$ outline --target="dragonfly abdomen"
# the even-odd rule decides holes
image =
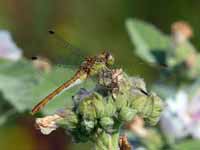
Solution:
[[[39,111],[51,100],[63,92],[67,90],[76,85],[80,84],[84,79],[85,77],[86,79],[86,75],[82,74],[82,72],[78,71],[72,78],[64,83],[52,92],[36,105],[32,110],[32,114],[34,114]]]

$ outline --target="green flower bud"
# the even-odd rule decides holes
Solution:
[[[84,119],[94,120],[96,117],[96,111],[93,105],[93,101],[92,103],[93,100],[89,99],[86,99],[81,102],[80,103],[78,109],[78,111]]]
[[[101,127],[107,131],[107,132],[111,131],[114,124],[114,120],[112,118],[108,117],[104,117],[100,119],[100,123]]]
[[[104,116],[105,108],[104,100],[102,96],[96,93],[95,96],[96,94],[96,99],[94,100],[94,104],[96,112],[97,119],[98,118],[100,118]]]
[[[144,118],[147,123],[151,125],[153,125],[157,124],[158,120],[159,121],[161,113],[163,108],[163,104],[161,99],[157,96],[155,95],[153,95],[149,97],[149,101],[152,101],[152,105],[151,108],[152,106],[151,114],[150,112],[146,118]]]
[[[80,102],[85,98],[90,96],[91,94],[91,92],[83,88],[81,88],[73,97],[73,105],[74,109],[76,109]]]
[[[104,114],[104,106],[103,99],[99,94],[95,93],[94,94],[84,98],[80,103],[78,107],[78,113],[80,113],[83,118],[83,119],[94,120],[94,119],[102,117]]]
[[[111,117],[115,115],[116,113],[116,107],[112,98],[113,97],[109,97],[109,99],[108,100],[104,102],[104,116],[107,117]]]
[[[95,121],[89,120],[84,120],[81,122],[81,126],[85,128],[84,129],[87,131],[85,132],[90,132],[94,129],[95,123]]]
[[[137,110],[138,115],[139,115],[144,118],[147,122],[148,123],[152,125],[156,124],[158,122],[162,109],[162,102],[160,98],[154,94],[149,95],[151,96],[142,96],[136,97],[136,98],[132,100],[131,107]]]
[[[149,107],[150,101],[148,101],[148,96],[144,95],[142,95],[140,96],[134,97],[131,102],[130,107],[138,111],[137,112],[137,113],[142,116],[144,116],[149,113],[148,110],[149,112]]]
[[[125,107],[121,109],[119,113],[119,120],[129,122],[127,121],[131,121],[135,115],[136,115],[137,111],[133,109],[128,107]]]
[[[76,128],[78,123],[78,118],[77,116],[73,111],[69,110],[65,110],[65,112],[63,114],[64,119],[61,120],[56,123],[58,125],[67,129],[68,130],[72,130]]]
[[[118,94],[116,98],[115,99],[114,103],[117,110],[119,110],[124,107],[127,107],[128,105],[128,94],[124,93],[125,94]]]

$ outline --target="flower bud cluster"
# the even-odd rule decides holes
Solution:
[[[97,141],[96,143],[100,142],[103,147],[102,140],[96,141],[101,137],[105,137],[103,141],[107,141],[110,136],[115,135],[119,133],[119,129],[122,124],[131,121],[136,115],[142,117],[149,123],[154,125],[158,120],[161,112],[162,104],[160,98],[154,94],[147,95],[145,84],[143,80],[139,78],[131,78],[120,69],[115,70],[107,70],[101,74],[99,81],[96,87],[91,91],[85,89],[81,89],[73,98],[73,106],[71,109],[67,109],[63,112],[59,114],[63,119],[58,121],[56,125],[64,127],[72,136],[75,142]],[[115,137],[111,138],[116,140]]]

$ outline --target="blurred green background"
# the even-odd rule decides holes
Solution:
[[[179,20],[184,20],[190,23],[194,30],[195,35],[192,41],[197,48],[200,48],[199,42],[200,30],[199,26],[200,22],[199,15],[200,1],[196,0],[170,0],[166,1],[156,0],[108,0],[52,0],[0,0],[0,29],[5,29],[11,32],[14,39],[18,46],[23,49],[24,55],[29,58],[36,55],[41,55],[46,57],[56,63],[74,64],[78,65],[85,56],[91,55],[103,50],[108,50],[112,52],[116,59],[116,64],[132,75],[138,75],[144,78],[147,82],[151,82],[156,78],[155,73],[157,70],[151,68],[149,64],[141,64],[141,60],[133,55],[133,47],[128,36],[125,26],[125,20],[131,17],[144,20],[153,24],[166,33],[170,33],[170,26],[172,22]],[[0,127],[0,149],[4,147],[9,150],[59,150],[70,149],[71,145],[71,139],[65,136],[64,131],[59,130],[48,136],[44,136],[34,129],[33,123],[35,118],[25,115],[16,119],[11,120],[6,126]],[[81,55],[77,55],[75,50],[66,49],[63,43],[49,36],[47,31],[52,28],[61,35],[65,39],[73,45],[81,49]],[[77,145],[73,149],[81,149]]]

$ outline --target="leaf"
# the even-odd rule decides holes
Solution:
[[[1,91],[3,96],[5,99],[6,100],[19,111],[21,111],[25,109],[26,108],[25,105],[27,104],[26,100],[29,100],[31,95],[27,92],[30,91],[27,86],[30,86],[30,81],[34,79],[34,71],[33,67],[31,67],[30,63],[29,63],[24,60],[14,63],[12,62],[2,62],[1,60],[0,69],[0,80],[1,82],[0,87],[0,91]]]
[[[169,97],[169,94],[171,96],[175,96],[177,90],[175,86],[173,85],[166,84],[160,83],[156,83],[151,86],[152,91],[156,92],[156,94],[157,92],[159,96],[165,100],[167,98],[165,97]]]
[[[11,106],[10,105],[3,97],[1,91],[0,93],[0,126],[6,122],[10,116],[16,113],[15,109]]]
[[[154,26],[152,25],[136,19],[128,19],[126,22],[126,27],[132,43],[134,44],[135,48],[135,49],[134,53],[142,59],[150,63],[155,63],[157,62],[164,63],[166,62],[162,62],[165,58],[165,51],[169,48],[170,44],[170,39],[169,37],[165,35]]]
[[[191,68],[185,71],[187,72],[185,72],[189,77],[194,78],[198,78],[200,74],[200,54],[198,54],[200,53],[196,54],[195,62],[196,61],[194,65],[191,67],[189,67]]]
[[[175,146],[175,150],[196,150],[200,149],[200,144],[199,140],[185,140]]]
[[[16,110],[14,109],[11,109],[7,110],[7,112],[1,113],[0,118],[0,126],[7,122],[9,120],[9,116],[10,117],[15,114],[16,114]]]

